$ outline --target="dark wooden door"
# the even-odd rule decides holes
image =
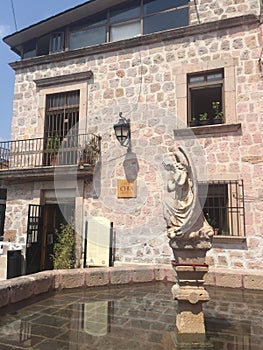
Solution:
[[[53,269],[54,266],[52,257],[53,253],[54,244],[58,235],[60,231],[61,224],[67,224],[67,220],[73,217],[74,211],[74,203],[70,203],[64,204],[61,203],[60,205],[56,204],[45,204],[44,209],[43,218],[44,216],[43,231],[43,236],[42,243],[43,241],[41,264],[41,270],[48,270]]]
[[[26,274],[29,274],[39,272],[41,268],[41,262],[42,242],[43,220],[43,205],[36,205],[30,204],[28,210],[28,220],[27,231],[26,254]]]

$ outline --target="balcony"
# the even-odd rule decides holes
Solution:
[[[58,136],[11,141],[0,142],[0,180],[7,182],[21,180],[34,180],[32,179],[44,180],[54,176],[54,173],[69,176],[77,173],[77,177],[84,177],[93,173],[95,165],[99,159],[101,143],[101,137],[93,134],[81,134],[77,135],[68,135],[64,138]]]

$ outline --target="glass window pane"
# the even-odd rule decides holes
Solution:
[[[26,44],[23,49],[24,49],[23,52],[23,58],[31,58],[36,56],[36,42],[34,41],[31,42]]]
[[[39,56],[44,55],[48,55],[49,53],[49,45],[50,37],[51,36],[47,35],[43,37],[42,37],[37,40],[37,55]]]
[[[106,27],[102,26],[104,27],[98,27],[89,29],[82,31],[74,32],[70,33],[69,38],[69,47],[71,50],[75,49],[94,45],[103,43],[106,39]]]
[[[194,84],[203,83],[205,80],[204,75],[199,75],[201,76],[190,76],[189,78],[189,82],[190,84]]]
[[[188,8],[184,8],[186,9],[177,10],[165,13],[162,13],[158,14],[148,17],[144,18],[144,34],[147,34],[159,31],[171,29],[181,27],[187,26],[188,24],[188,19],[189,15],[188,12]]]
[[[111,26],[110,33],[110,41],[114,41],[126,39],[140,35],[140,22],[141,21],[137,20],[136,21],[121,23],[117,25]]]
[[[207,81],[214,81],[223,79],[223,75],[222,72],[216,72],[218,73],[213,73],[208,75],[207,77]]]
[[[78,105],[79,103],[79,95],[80,95],[79,91],[75,91],[67,93],[66,98],[66,102],[67,106]]]
[[[188,0],[156,0],[152,1],[144,1],[144,14],[149,14],[162,11],[165,10],[177,7],[179,6],[188,5]]]
[[[112,10],[110,10],[110,21],[113,22],[131,18],[138,17],[140,16],[140,1],[135,1],[129,8],[127,5],[119,7]]]
[[[222,85],[213,85],[211,86],[204,86],[197,88],[191,88],[190,90],[191,102],[191,119],[194,117],[198,117],[200,114],[207,113],[209,119],[212,119],[214,115],[212,104],[213,101],[219,101],[222,106]]]
[[[91,18],[86,18],[78,23],[77,25],[72,25],[74,26],[70,27],[70,32],[79,31],[83,31],[89,28],[90,27],[96,26],[101,27],[107,23],[107,14],[108,13],[104,12],[100,14]]]
[[[24,51],[23,59],[24,58],[31,58],[36,56],[36,49],[31,49],[33,50]]]
[[[61,52],[63,49],[63,42],[64,34],[62,33],[54,33],[51,35],[50,52],[51,53]]]

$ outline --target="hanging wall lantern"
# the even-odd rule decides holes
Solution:
[[[114,129],[115,133],[117,139],[121,145],[130,149],[130,139],[131,135],[130,130],[130,120],[123,117],[121,111],[119,114],[119,118],[120,118],[117,124],[114,125]]]

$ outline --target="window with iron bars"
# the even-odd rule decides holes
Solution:
[[[44,136],[45,140],[44,164],[42,165],[69,164],[75,164],[77,159],[78,139],[77,137],[78,133],[79,107],[80,91],[78,90],[74,91],[64,92],[48,95],[46,97],[46,106],[45,123]],[[59,152],[59,158],[57,157],[58,153]],[[62,152],[59,151],[60,148]]]
[[[200,201],[203,206],[203,212],[209,224],[213,227],[215,235],[245,237],[245,219],[244,196],[244,191],[243,180],[229,181],[214,181],[206,183],[199,183],[199,197]],[[205,188],[207,185],[207,192],[205,196]]]

